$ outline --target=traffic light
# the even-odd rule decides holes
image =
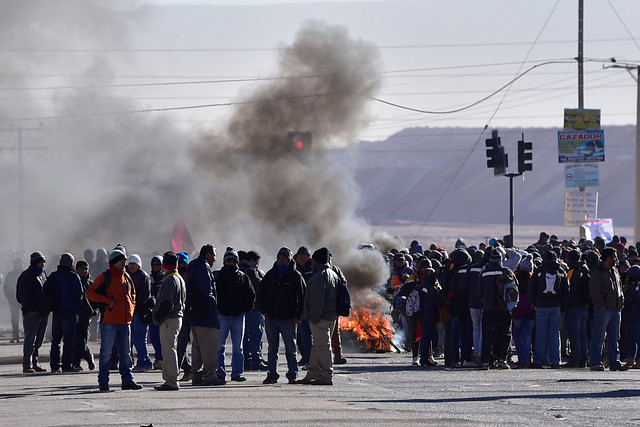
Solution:
[[[494,169],[494,175],[497,176],[506,174],[506,169],[508,166],[508,157],[503,146],[502,146],[497,130],[492,130],[492,137],[486,140],[487,167]]]
[[[292,131],[287,134],[288,146],[295,152],[301,153],[305,153],[310,152],[311,148],[312,138],[311,132]]]
[[[518,141],[518,172],[523,173],[526,171],[532,171],[532,163],[527,161],[532,161],[532,142],[525,142],[523,137],[523,140]]]

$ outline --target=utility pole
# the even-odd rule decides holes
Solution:
[[[43,129],[39,128],[26,128],[20,127],[16,129],[11,128],[5,129],[0,129],[0,131],[9,132],[17,132],[17,141],[16,146],[12,147],[15,150],[17,150],[18,160],[18,213],[19,230],[18,228],[19,239],[18,243],[20,252],[25,250],[24,221],[25,212],[24,203],[25,198],[24,195],[24,150],[46,150],[45,146],[24,148],[23,143],[23,131],[39,131]]]
[[[584,106],[584,86],[583,63],[583,12],[584,0],[579,0],[579,9],[578,32],[578,55],[577,59],[578,63],[578,108],[583,110]]]
[[[618,63],[615,58],[611,58],[612,65],[602,67],[605,68],[620,68],[625,69],[636,83],[637,87],[636,120],[636,133],[635,156],[635,180],[634,203],[634,242],[640,241],[640,156],[640,65],[638,64]],[[633,74],[632,70],[636,70],[636,75]]]

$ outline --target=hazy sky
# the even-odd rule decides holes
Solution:
[[[121,76],[134,74],[145,77],[134,81],[182,81],[261,78],[271,76],[278,56],[277,46],[291,42],[302,23],[311,18],[347,27],[352,37],[372,42],[379,47],[383,63],[383,85],[378,98],[405,107],[444,114],[417,113],[371,100],[372,123],[359,134],[364,139],[379,139],[407,126],[521,127],[562,126],[562,109],[578,107],[577,76],[577,34],[578,0],[515,1],[510,0],[394,1],[205,1],[148,0],[137,4],[155,4],[161,6],[141,9],[148,12],[131,34],[133,46],[153,50],[126,54],[128,71],[117,71]],[[619,62],[640,63],[640,35],[635,24],[640,21],[640,9],[635,0],[585,1],[584,58],[585,108],[602,109],[602,125],[635,124],[636,88],[634,81],[625,70],[604,68],[612,56]],[[154,88],[153,100],[148,89],[133,90],[149,107],[187,106],[230,102],[259,82],[244,81]],[[187,124],[228,115],[228,107],[213,107],[165,113],[169,119]],[[477,106],[464,108],[485,98],[525,72],[516,82]],[[157,99],[161,93],[172,99]]]

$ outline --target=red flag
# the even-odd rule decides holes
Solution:
[[[184,220],[179,220],[174,229],[172,233],[171,240],[171,246],[172,250],[176,253],[184,250],[189,253],[193,252],[195,249],[195,245],[183,221]]]

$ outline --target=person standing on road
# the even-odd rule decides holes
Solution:
[[[161,255],[156,255],[151,260],[151,271],[150,275],[151,283],[151,289],[150,293],[155,302],[164,274],[164,270],[162,266],[163,259]],[[159,335],[159,327],[152,322],[149,322],[149,339],[154,349],[154,361],[152,366],[154,370],[158,369],[162,370],[162,353]]]
[[[86,260],[81,260],[76,263],[76,270],[81,280],[83,291],[78,317],[74,342],[74,352],[72,362],[73,367],[77,370],[82,370],[80,363],[82,359],[87,361],[89,369],[94,371],[95,367],[94,357],[87,344],[88,340],[90,319],[98,313],[86,296],[86,291],[93,282],[89,270],[89,264]]]
[[[256,296],[256,302],[253,310],[245,315],[245,331],[243,343],[245,371],[266,370],[268,365],[264,360],[262,355],[263,335],[265,323],[265,319],[259,308],[259,291],[264,274],[259,268],[260,255],[252,249],[241,257],[239,269],[248,276],[254,289]]]
[[[152,368],[152,363],[149,357],[147,346],[148,322],[148,311],[153,308],[149,299],[151,295],[151,279],[147,272],[142,269],[142,264],[140,256],[136,254],[131,254],[128,259],[127,271],[133,281],[136,294],[136,301],[133,318],[131,325],[131,339],[137,353],[137,362],[132,372],[144,372]]]
[[[109,268],[106,272],[99,275],[87,291],[88,300],[105,305],[100,326],[101,342],[98,380],[100,392],[109,392],[109,368],[112,348],[116,343],[120,357],[119,370],[122,382],[121,386],[122,390],[138,390],[143,387],[136,383],[132,371],[132,361],[130,355],[130,325],[132,321],[135,305],[135,290],[132,279],[125,270],[127,259],[126,254],[123,249],[118,247],[111,252],[109,259]]]
[[[607,348],[609,355],[609,370],[614,371],[622,371],[627,370],[628,366],[622,365],[620,361],[618,344],[621,318],[621,311],[624,305],[624,295],[620,276],[615,266],[618,260],[616,249],[608,247],[601,250],[601,263],[592,270],[589,285],[589,292],[594,308],[594,321],[590,349],[590,369],[596,371],[604,371],[604,366],[601,362],[605,332],[607,336]]]
[[[288,368],[286,376],[290,383],[296,383],[298,368],[296,354],[296,325],[301,322],[304,301],[305,283],[301,273],[296,269],[291,250],[283,246],[278,252],[276,261],[273,266],[265,275],[260,287],[259,298],[260,310],[266,318],[265,322],[268,344],[268,369],[267,376],[263,383],[268,384],[276,383],[279,377],[277,373],[279,338],[282,334]]]
[[[232,364],[231,380],[240,382],[247,379],[243,376],[244,368],[244,358],[242,346],[244,329],[244,316],[253,309],[255,300],[255,292],[247,275],[241,272],[238,268],[239,258],[237,252],[230,248],[224,254],[224,266],[217,271],[216,280],[218,299],[218,307],[220,326],[218,333],[218,361],[217,376],[224,380],[226,375],[225,368],[225,343],[230,333],[232,344]]]
[[[162,385],[154,386],[155,390],[162,391],[179,390],[178,378],[179,366],[178,362],[177,345],[178,335],[180,331],[185,304],[186,292],[184,280],[178,273],[178,256],[172,252],[166,252],[163,256],[163,266],[165,273],[157,298],[154,310],[154,321],[159,327],[163,356],[162,376],[165,381]]]
[[[39,348],[41,347],[45,334],[48,318],[48,310],[45,306],[43,291],[43,286],[47,278],[44,268],[46,261],[44,256],[41,252],[37,251],[30,255],[30,265],[19,277],[17,281],[17,288],[16,293],[18,302],[20,303],[23,315],[23,325],[25,336],[23,348],[23,373],[44,372],[47,370],[38,365]]]
[[[307,285],[305,296],[303,317],[308,320],[313,337],[313,346],[311,351],[308,371],[305,377],[297,382],[301,384],[324,385],[333,385],[332,377],[333,371],[331,352],[331,338],[337,317],[336,310],[336,288],[340,280],[329,264],[330,260],[329,250],[324,247],[315,251],[312,256],[313,274]]]
[[[17,281],[24,268],[22,257],[18,256],[13,261],[13,270],[7,273],[4,283],[4,294],[9,304],[11,317],[12,333],[12,337],[9,343],[18,343],[20,336],[19,332],[20,312],[20,304],[17,299],[16,289],[17,287]]]

